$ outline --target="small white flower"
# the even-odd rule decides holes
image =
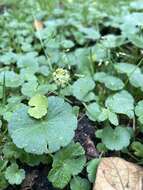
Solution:
[[[143,56],[143,50],[140,51]]]
[[[61,68],[59,68],[54,71],[56,72],[53,72],[53,79],[55,83],[59,86],[64,87],[69,83],[70,79],[70,74],[68,70]]]
[[[68,0],[69,3],[72,3],[74,1],[72,0]]]
[[[109,61],[105,61],[105,62],[106,67],[109,63]]]
[[[102,58],[101,60],[100,58],[98,65],[99,66],[101,66],[103,62]]]

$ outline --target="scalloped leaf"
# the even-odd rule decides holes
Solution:
[[[8,127],[10,135],[17,147],[22,148],[27,152],[35,154],[41,154],[49,152],[54,152],[60,149],[61,146],[65,146],[70,143],[74,136],[74,131],[77,127],[77,120],[73,112],[72,107],[61,98],[52,96],[54,97],[48,97],[48,110],[47,114],[43,120],[36,120],[30,117],[27,112],[28,112],[28,107],[24,106],[13,114],[12,118],[9,123],[9,127]]]
[[[15,184],[17,185],[21,184],[25,177],[25,171],[23,169],[19,169],[17,164],[14,163],[12,164],[6,169],[5,173],[5,177],[11,185]]]
[[[112,127],[106,127],[108,128],[104,128],[102,132],[102,141],[106,146],[109,150],[120,150],[128,146],[129,145],[131,136],[128,130],[128,129],[121,127],[117,127],[114,129],[110,128]]]
[[[48,101],[47,97],[39,94],[38,94],[34,96],[33,96],[28,103],[30,107],[28,110],[28,114],[32,117],[37,118],[35,119],[39,119],[41,118],[47,114],[48,102]]]
[[[55,154],[51,171],[49,172],[48,179],[52,182],[55,187],[63,189],[68,183],[70,180],[72,176],[79,174],[82,170],[86,161],[84,149],[82,147],[79,143],[73,144],[75,143],[71,143],[71,144],[61,150]]]
[[[87,106],[86,107],[86,114],[89,118],[90,120],[95,121],[102,122],[108,119],[110,122],[111,123],[116,126],[119,124],[117,115],[116,114],[112,112],[108,109],[102,107],[96,103],[94,103],[96,102],[92,103]]]

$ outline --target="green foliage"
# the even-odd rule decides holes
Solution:
[[[139,67],[135,65],[126,63],[119,63],[121,64],[116,64],[115,66],[116,70],[120,73],[123,73],[127,75],[131,84],[137,88],[141,88],[142,91],[143,89],[143,75]]]
[[[120,92],[108,97],[106,100],[105,104],[107,108],[111,110],[111,111],[115,113],[124,114],[128,116],[129,118],[133,118],[134,116],[134,99],[131,94],[124,90]]]
[[[100,162],[100,159],[94,159],[90,161],[89,160],[87,167],[88,178],[90,182],[94,183],[95,179],[98,166]]]
[[[5,175],[4,171],[7,165],[7,161],[1,160],[0,161],[0,189],[5,189],[8,185],[8,183],[5,177]]]
[[[3,78],[5,74],[5,83],[6,87],[8,87],[15,88],[20,86],[23,82],[22,78],[17,74],[15,72],[11,71],[4,71],[6,72],[1,72],[0,75],[0,83],[2,86],[3,82]]]
[[[108,48],[114,48],[119,47],[125,43],[125,37],[123,36],[118,36],[110,34],[108,35],[107,35],[104,37],[103,42],[102,42],[105,47]]]
[[[103,152],[104,153],[108,152],[108,150],[104,144],[102,143],[98,143],[96,147],[99,152]]]
[[[14,163],[12,164],[6,169],[5,176],[8,181],[11,185],[16,184],[18,185],[21,184],[22,180],[23,181],[25,177],[25,171],[23,169],[19,169],[17,164]]]
[[[119,0],[67,0],[63,1],[59,0],[23,0],[19,2],[18,0],[0,0],[0,115],[0,189],[6,189],[9,184],[20,184],[24,178],[24,172],[20,166],[37,166],[41,163],[52,170],[46,174],[55,187],[63,189],[67,186],[70,190],[83,189],[87,190],[91,189],[89,183],[94,183],[97,167],[100,159],[92,159],[87,164],[85,158],[88,151],[85,153],[81,145],[72,143],[74,139],[81,141],[82,133],[91,133],[87,129],[91,125],[96,127],[96,134],[91,130],[92,142],[83,142],[85,148],[88,143],[96,146],[99,157],[106,156],[112,156],[112,151],[117,154],[135,162],[142,163],[142,153],[143,113],[143,102],[142,98],[143,84],[143,35],[143,2],[139,0]],[[79,127],[77,130],[77,117],[79,122]]]
[[[7,104],[5,106],[1,106],[0,113],[1,116],[3,116],[4,120],[9,121],[11,119],[13,112],[20,108],[23,104],[21,103],[22,99],[23,98],[18,96],[14,96],[7,99]]]
[[[63,99],[56,97],[53,96],[48,98],[48,108],[47,115],[42,121],[33,119],[28,115],[28,107],[24,106],[13,114],[13,116],[9,123],[9,131],[12,138],[15,144],[20,148],[24,148],[24,150],[30,153],[36,154],[40,154],[57,151],[62,146],[66,146],[72,139],[74,135],[74,130],[76,129],[77,125],[77,121],[75,116],[71,107],[68,103],[65,103]],[[48,144],[48,148],[47,150],[47,146]]]
[[[143,101],[139,101],[135,108],[135,114],[137,115],[140,122],[141,123],[143,124]]]
[[[102,130],[100,136],[101,134],[100,138],[102,139],[103,145],[104,143],[106,147],[110,150],[121,150],[129,145],[131,137],[131,136],[127,128],[121,127],[119,126],[114,129],[110,128],[112,127],[107,127]]]
[[[48,105],[48,101],[46,97],[42,95],[38,94],[36,95],[30,99],[30,102],[29,100],[28,104],[30,107],[28,110],[28,114],[32,117],[37,118],[35,119],[39,119],[41,118],[47,114]]]
[[[8,184],[3,173],[0,173],[0,188],[2,189],[6,189],[8,185]]]
[[[42,155],[36,155],[27,153],[21,149],[17,148],[12,142],[9,142],[5,144],[2,151],[4,155],[4,158],[8,160],[13,160],[18,159],[23,163],[25,163],[29,165],[30,166],[36,166],[40,164],[41,163],[45,164],[46,162],[47,164],[51,161],[50,160],[49,156],[44,154]]]
[[[110,89],[114,91],[119,90],[121,90],[124,86],[124,84],[121,79],[117,78],[118,77],[111,76],[103,72],[99,72],[98,74],[97,72],[94,76],[94,80],[99,82],[104,83],[105,86]]]
[[[82,101],[89,101],[95,98],[93,93],[91,91],[94,89],[95,85],[94,81],[90,78],[86,77],[87,78],[81,78],[76,81],[73,85],[72,87],[73,89],[73,95],[78,99]]]
[[[76,177],[75,177],[71,180],[70,185],[71,190],[80,190],[78,189],[86,190],[90,190],[90,184],[87,179],[82,178],[78,176]]]
[[[36,94],[43,94],[43,95],[47,93],[48,93],[49,89],[49,86],[47,85],[42,84],[44,85],[38,85],[38,83],[34,80],[35,81],[30,81],[23,84],[21,90],[22,94],[28,97],[32,97]]]
[[[109,110],[110,109],[103,108],[96,103],[92,103],[90,104],[86,107],[87,109],[86,115],[93,121],[103,122],[104,121],[108,119],[111,123],[111,124],[116,125],[118,125],[119,124],[117,115]]]
[[[51,171],[49,172],[48,179],[52,182],[55,187],[62,189],[67,185],[70,180],[72,176],[79,174],[82,170],[86,161],[83,148],[77,143],[77,144],[72,143],[54,155],[54,158]]]
[[[133,150],[135,155],[139,157],[143,158],[143,144],[137,141],[136,141],[134,142],[133,142],[131,146]]]

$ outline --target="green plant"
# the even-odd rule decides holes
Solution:
[[[143,3],[140,1],[121,1],[67,0],[63,1],[57,0],[45,0],[29,1],[5,0],[0,2],[0,12],[1,16],[0,23],[0,159],[0,189],[6,189],[9,184],[14,185],[20,185],[27,175],[23,168],[28,165],[31,168],[35,166],[38,168],[41,163],[46,168],[48,164],[47,178],[53,186],[60,189],[73,190],[79,189],[90,190],[96,177],[96,172],[102,156],[112,156],[117,155],[142,165],[142,151],[143,147],[142,143],[143,123],[143,102],[142,98],[143,84],[143,36],[143,29],[142,25],[143,15]],[[97,149],[96,159],[94,154],[89,156],[86,147],[89,142]],[[87,128],[91,126],[95,127],[95,133],[89,134]],[[41,28],[35,28],[34,22],[41,21]],[[86,141],[80,144],[76,141],[80,141]],[[82,135],[87,138],[82,139]]]
[[[23,169],[19,169],[17,164],[13,164],[7,168],[5,172],[5,176],[9,183],[13,185],[13,184],[17,184],[17,185],[21,184],[21,183],[25,177],[25,171]]]

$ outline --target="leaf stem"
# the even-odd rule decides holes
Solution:
[[[5,79],[5,73],[4,71],[3,80],[3,92],[2,105],[5,106],[6,102],[6,92]]]

